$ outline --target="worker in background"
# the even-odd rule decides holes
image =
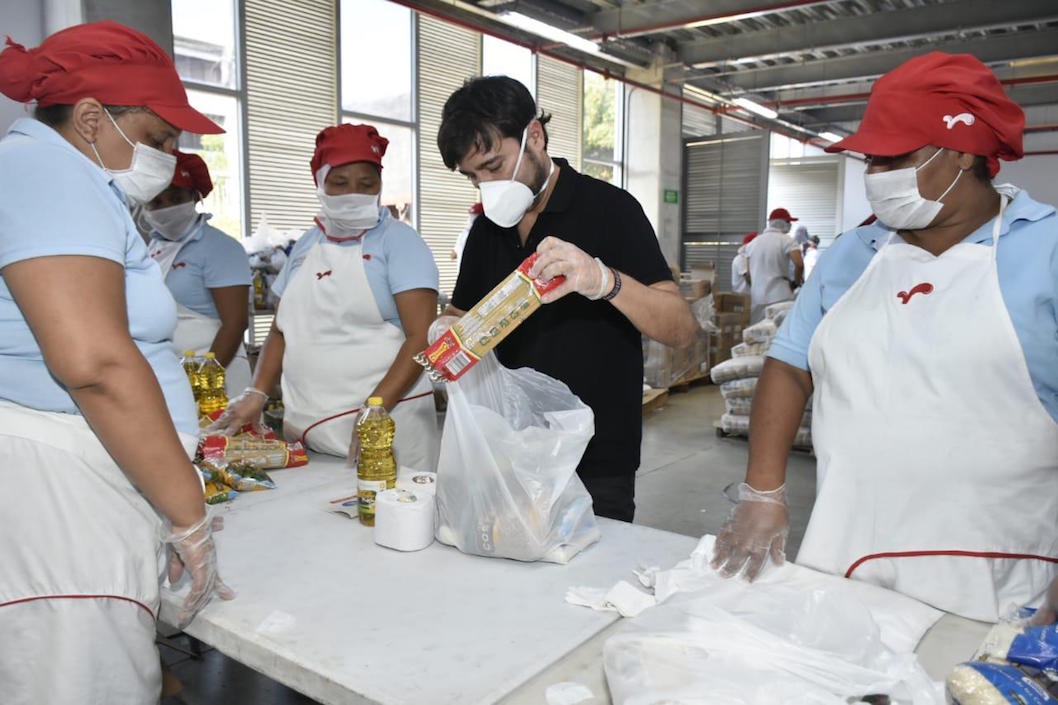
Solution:
[[[750,294],[750,279],[746,249],[749,244],[758,234],[757,232],[751,232],[744,237],[741,245],[732,261],[731,270],[731,284],[733,293],[746,294]]]
[[[181,130],[212,134],[223,130],[190,106],[171,58],[146,35],[109,21],[60,30],[29,51],[11,40],[0,55],[0,92],[18,102],[36,102],[33,116],[17,120],[0,143],[0,552],[0,701],[6,705],[144,703],[158,701],[161,684],[160,658],[154,645],[160,574],[166,569],[160,536],[174,552],[168,575],[174,583],[185,569],[191,573],[191,590],[182,608],[181,627],[216,594],[233,597],[217,576],[216,555],[199,476],[189,460],[197,441],[198,424],[192,392],[170,342],[177,318],[175,305],[131,218],[127,204],[148,202],[170,184],[176,160],[171,154]]]
[[[251,374],[243,339],[248,323],[249,289],[251,278],[248,256],[239,242],[208,224],[211,214],[199,212],[196,206],[212,191],[213,185],[206,164],[199,155],[174,151],[176,166],[171,185],[147,204],[142,217],[150,228],[149,254],[159,266],[166,284],[177,303],[178,321],[173,337],[173,346],[178,355],[190,349],[200,355],[211,351],[226,369],[226,384],[229,397],[237,395],[249,385]]]
[[[476,219],[482,214],[483,210],[482,204],[479,202],[470,207],[466,224],[464,228],[457,237],[450,255],[450,259],[456,263],[457,274],[461,265],[462,255],[470,231]]]
[[[509,368],[528,366],[563,382],[595,412],[595,433],[578,468],[598,515],[628,521],[633,519],[635,475],[640,459],[643,362],[641,334],[680,348],[693,342],[698,325],[674,283],[651,226],[638,202],[628,192],[576,172],[566,160],[548,156],[546,125],[550,116],[540,112],[523,84],[504,75],[471,79],[449,97],[443,110],[438,145],[445,165],[465,175],[481,192],[484,216],[475,221],[467,240],[449,314],[463,315],[534,252],[540,255],[530,274],[546,280],[565,275],[565,282],[542,299],[546,305],[497,346],[498,359]]]
[[[866,195],[879,221],[853,230],[829,247],[771,346],[753,404],[748,472],[737,509],[718,539],[714,564],[725,574],[756,575],[768,556],[781,563],[788,520],[784,489],[786,459],[808,398],[813,397],[813,436],[818,464],[816,501],[797,560],[803,565],[894,589],[941,609],[976,620],[995,621],[1008,605],[1046,605],[1039,618],[1053,620],[1058,590],[1058,416],[1058,213],[1014,185],[993,183],[1001,160],[1021,159],[1024,115],[989,69],[973,56],[934,52],[906,62],[876,82],[858,131],[827,149],[867,154]]]
[[[412,357],[427,347],[427,330],[437,314],[439,274],[431,251],[416,231],[392,217],[388,209],[380,205],[383,159],[389,141],[371,125],[341,124],[319,132],[310,166],[321,207],[314,226],[300,237],[271,289],[279,299],[276,316],[258,360],[252,386],[230,405],[215,427],[234,434],[243,424],[258,421],[271,391],[281,381],[285,432],[289,439],[302,439],[313,450],[346,457],[351,467],[357,463],[358,446],[354,425],[358,411],[370,396],[380,396],[396,423],[395,453],[399,464],[418,470],[434,471],[439,445],[439,432],[431,382]]]
[[[801,285],[803,278],[803,262],[800,249],[789,234],[792,222],[796,221],[785,208],[776,208],[769,214],[767,227],[747,245],[745,255],[748,261],[749,277],[751,284],[751,322],[755,323],[761,320],[768,305],[793,299],[794,289]],[[789,279],[791,262],[794,268],[793,282]]]
[[[819,249],[820,240],[818,236],[812,235],[808,240],[803,247],[804,273],[804,277],[806,281],[810,276],[818,260],[820,254]]]

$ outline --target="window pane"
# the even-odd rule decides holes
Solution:
[[[415,152],[414,129],[375,120],[368,120],[354,116],[345,116],[344,123],[371,123],[389,142],[383,161],[381,204],[395,207],[398,217],[408,224],[414,225],[415,221],[413,204],[415,191],[414,170],[414,158]]]
[[[613,165],[585,161],[583,164],[583,172],[588,175],[601,180],[620,185],[614,181],[615,171]]]
[[[534,56],[530,50],[498,38],[486,35],[483,37],[482,54],[482,75],[506,75],[521,82],[535,98],[535,92],[536,86],[534,66]]]
[[[412,10],[382,0],[341,0],[341,93],[343,110],[407,121],[413,121],[412,102],[411,30]]]
[[[205,114],[227,131],[222,135],[195,135],[185,132],[180,136],[179,150],[198,153],[208,165],[214,188],[204,201],[203,208],[206,212],[214,214],[210,224],[237,238],[243,237],[243,194],[241,160],[241,130],[238,101],[232,97],[189,90],[188,95],[191,105]]]
[[[179,74],[183,79],[231,88],[238,88],[237,65],[236,61],[235,0],[172,0],[172,11],[175,63]]]
[[[620,86],[619,82],[604,78],[593,72],[584,71],[584,93],[583,158],[607,161],[619,160],[619,124],[618,117],[619,103],[618,99]]]

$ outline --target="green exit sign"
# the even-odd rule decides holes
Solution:
[[[678,191],[666,189],[664,192],[664,202],[671,204],[678,204]]]

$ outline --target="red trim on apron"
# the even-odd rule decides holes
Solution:
[[[336,414],[317,421],[310,425],[303,433],[299,440],[307,450],[308,446],[306,440],[307,434],[312,430],[321,425],[330,421],[360,412],[361,408],[359,407],[354,409]],[[397,402],[398,405],[402,403],[419,399],[434,395],[432,388],[431,391],[422,393],[421,394],[405,398]]]
[[[66,599],[111,599],[128,602],[143,609],[151,616],[152,620],[158,619],[151,609],[143,603],[128,597],[115,595],[103,595],[87,594],[85,595],[56,595],[40,596],[25,598],[14,600],[8,602],[0,603],[0,608],[25,603],[43,600]]]
[[[948,556],[994,559],[1037,560],[1058,564],[1058,557],[1041,556],[1032,554],[978,551],[949,550],[928,550],[921,551],[886,552],[866,555],[858,559],[849,567],[844,576],[846,578],[850,578],[856,569],[866,562],[874,559],[893,558]]]

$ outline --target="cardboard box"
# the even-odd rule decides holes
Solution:
[[[706,296],[711,292],[712,282],[703,278],[696,278],[686,274],[682,274],[678,285],[681,294],[684,298],[690,301],[697,300]]]
[[[732,313],[716,313],[715,322],[719,330],[711,334],[709,355],[711,364],[715,365],[730,358],[732,347],[742,342],[742,330],[749,325],[749,311]]]
[[[678,350],[646,338],[643,339],[644,364],[644,380],[651,388],[664,389],[672,386],[683,378],[696,378],[701,375],[708,373],[710,357],[709,335],[704,331],[700,331],[694,343],[686,349]]]
[[[750,296],[745,294],[740,294],[729,292],[722,292],[714,295],[714,305],[717,313],[744,313],[748,316],[750,314],[751,306]]]

